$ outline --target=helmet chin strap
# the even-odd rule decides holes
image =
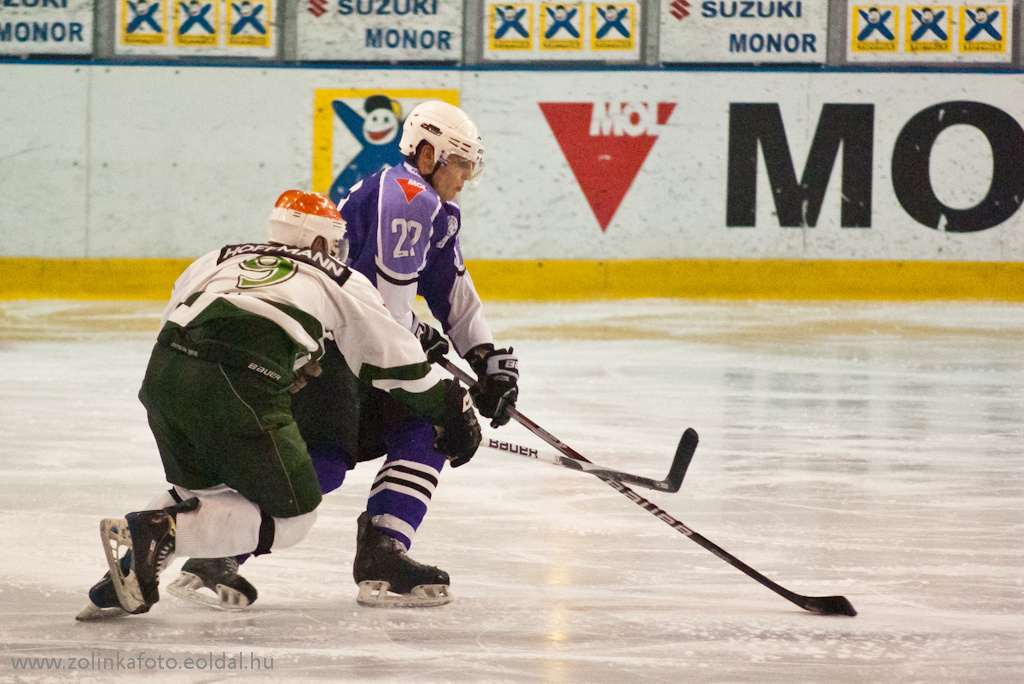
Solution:
[[[444,165],[442,161],[438,159],[434,166],[433,170],[428,174],[421,174],[422,176],[431,186],[433,189],[434,185],[433,178],[437,171]]]

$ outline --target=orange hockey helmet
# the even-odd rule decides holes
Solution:
[[[334,204],[322,194],[297,190],[288,190],[279,197],[270,216],[268,239],[272,242],[299,247],[310,247],[317,236],[323,236],[327,241],[330,256],[343,257],[341,251],[346,233],[346,225]]]

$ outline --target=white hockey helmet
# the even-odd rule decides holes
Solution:
[[[442,101],[432,100],[420,103],[410,113],[405,121],[399,147],[402,154],[408,157],[415,154],[421,141],[426,141],[432,145],[435,151],[435,161],[446,164],[449,156],[454,154],[474,165],[474,175],[479,173],[483,166],[482,156],[484,149],[481,136],[477,127],[462,109]]]
[[[337,208],[329,199],[322,194],[297,190],[288,190],[279,197],[270,216],[268,232],[268,241],[298,247],[310,247],[317,236],[323,236],[327,241],[329,255],[344,258],[340,253],[345,243],[346,225]]]

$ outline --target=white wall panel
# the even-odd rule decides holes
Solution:
[[[1024,83],[1018,74],[882,73],[822,73],[815,71],[477,71],[413,69],[392,70],[131,66],[7,65],[0,65],[0,180],[0,255],[62,256],[185,257],[262,233],[264,218],[277,194],[288,187],[310,187],[312,181],[314,101],[317,92],[419,92],[454,88],[485,136],[487,167],[477,186],[463,190],[465,252],[469,258],[544,259],[695,258],[766,258],[1014,261],[1024,259],[1024,198],[1008,197],[1012,211],[996,225],[970,233],[941,229],[957,225],[954,213],[981,203],[992,185],[995,154],[981,124],[963,123],[944,128],[935,138],[924,183],[951,212],[935,228],[912,218],[893,190],[892,161],[897,139],[913,117],[942,103],[961,101],[1000,120],[1010,135],[1024,136]],[[868,113],[872,143],[862,150],[845,138],[822,172],[809,181],[823,191],[818,218],[785,228],[774,201],[762,139],[753,176],[757,197],[749,227],[729,227],[730,111],[749,112],[750,104],[779,117],[794,179],[801,179],[816,134],[832,135],[828,122],[818,125],[824,110]],[[867,152],[874,158],[864,182],[871,185],[868,225],[846,228],[841,210],[845,156]],[[933,116],[953,122],[959,114],[949,106]],[[42,228],[27,232],[21,227],[36,221]],[[329,167],[339,169],[349,160],[338,158]]]
[[[86,67],[51,67],[36,65],[22,65],[15,70],[0,66],[0,250],[0,254],[63,257],[82,256],[88,249],[88,189],[87,168],[88,108],[90,69]]]
[[[307,152],[309,135],[306,88],[290,82],[284,70],[212,68],[117,67],[98,70],[94,78],[91,141],[91,222],[94,238],[91,256],[148,257],[193,255],[246,234],[248,225],[260,225],[281,186],[308,185],[305,160],[299,151]]]

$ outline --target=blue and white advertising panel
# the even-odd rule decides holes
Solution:
[[[973,62],[1008,63],[1012,61],[1013,9],[1013,0],[978,4],[955,0],[943,2],[923,2],[919,0],[889,0],[884,4],[878,5],[856,0],[848,0],[848,26],[847,59],[852,62],[923,63]]]
[[[661,0],[660,35],[660,61],[666,63],[824,63],[826,59],[828,21],[828,2],[813,0],[713,0]]]
[[[93,22],[94,0],[0,0],[0,55],[50,54],[55,55],[88,55],[93,53]]]
[[[640,58],[642,2],[546,2],[533,0],[524,2],[483,2],[483,58],[488,61],[549,61],[638,62]]]
[[[389,62],[394,61],[461,62],[463,49],[463,1],[457,0],[297,0],[296,18],[298,34],[297,59],[304,60]]]
[[[114,0],[117,5],[115,36],[115,51],[117,55],[222,56],[254,57],[269,59],[276,57],[277,47],[276,0]]]

